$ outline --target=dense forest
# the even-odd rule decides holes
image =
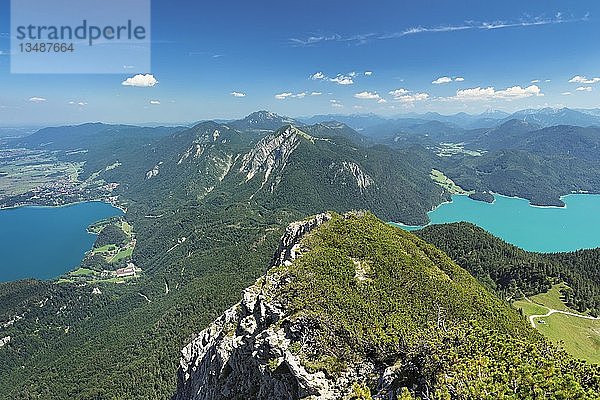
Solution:
[[[569,306],[581,312],[587,312],[596,316],[600,314],[600,249],[584,250],[567,253],[547,254],[527,252],[505,242],[469,222],[428,226],[416,234],[441,249],[460,265],[480,280],[483,284],[506,299],[532,295],[547,291],[551,287],[553,282],[565,281],[571,289],[563,293]]]

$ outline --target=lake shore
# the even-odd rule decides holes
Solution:
[[[494,202],[490,203],[473,200],[464,195],[452,195],[452,202],[443,202],[428,214],[430,222],[421,226],[407,225],[400,222],[389,222],[393,225],[409,231],[421,229],[431,225],[458,222],[469,222],[479,226],[504,240],[525,250],[546,253],[575,251],[600,247],[600,195],[575,193],[560,196],[565,203],[565,207],[532,205],[527,199],[494,193]]]
[[[102,201],[89,201],[59,206],[25,206],[0,210],[0,252],[3,256],[2,268],[0,266],[0,282],[12,281],[30,278],[46,280],[55,278],[73,269],[78,267],[86,252],[90,250],[97,236],[87,231],[91,224],[107,218],[124,215],[123,210],[110,203]]]

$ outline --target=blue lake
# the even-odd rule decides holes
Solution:
[[[529,251],[550,252],[572,251],[582,249],[600,247],[600,195],[582,194],[574,194],[561,197],[567,207],[539,207],[531,206],[528,200],[496,195],[494,204],[471,200],[466,196],[452,196],[452,202],[443,204],[428,214],[432,224],[436,224],[466,221],[477,225],[508,242]],[[409,227],[400,225],[410,231],[421,227]]]
[[[47,279],[56,277],[76,267],[83,258],[86,251],[90,250],[95,240],[96,236],[87,232],[87,227],[93,223],[108,217],[122,215],[122,211],[108,204],[100,202],[87,202],[61,207],[28,207],[0,210],[0,282],[28,278]]]

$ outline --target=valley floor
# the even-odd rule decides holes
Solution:
[[[553,342],[562,344],[565,350],[575,357],[594,363],[600,363],[600,318],[578,313],[566,306],[562,299],[560,290],[567,286],[563,284],[556,284],[550,291],[514,302],[513,307],[521,309],[530,322],[532,326]]]

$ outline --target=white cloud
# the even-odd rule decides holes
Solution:
[[[372,76],[373,74],[373,72],[371,71],[365,71],[364,74],[366,76]]]
[[[330,78],[330,81],[334,82],[340,85],[350,85],[354,83],[352,76],[348,75],[339,74],[334,78]]]
[[[277,94],[276,93],[275,98],[279,100],[283,100],[293,95],[292,94],[291,92],[285,92],[283,93]]]
[[[313,92],[309,95],[314,96],[318,96],[322,95],[322,92]]]
[[[531,85],[523,89],[521,86],[515,86],[502,90],[496,92],[496,96],[500,98],[506,98],[510,99],[517,98],[522,98],[534,96],[543,96],[540,88],[536,85]]]
[[[306,97],[307,93],[306,92],[302,92],[294,94],[295,93],[289,92],[285,92],[283,93],[277,94],[276,93],[275,98],[279,100],[284,100],[288,98],[296,98],[301,99],[305,97]]]
[[[371,99],[375,100],[380,99],[380,95],[375,92],[372,92],[365,91],[358,93],[354,94],[354,97],[358,99],[367,99],[367,100]]]
[[[441,77],[440,77],[433,81],[432,80],[432,84],[443,84],[452,82],[452,78],[445,76]]]
[[[337,108],[341,108],[344,106],[338,100],[332,99],[330,102],[331,106]]]
[[[122,83],[123,86],[144,87],[152,87],[156,85],[159,81],[151,74],[138,74],[128,78],[124,81]]]
[[[38,97],[32,97],[27,100],[30,102],[37,103],[46,102],[47,100],[46,98]]]
[[[393,90],[388,93],[397,101],[404,103],[414,103],[414,102],[427,100],[429,98],[429,94],[421,92],[414,93],[404,88]]]
[[[387,103],[387,100],[386,100],[382,98],[378,99],[377,103],[382,104]]]
[[[573,94],[570,92],[562,92],[561,94],[566,96],[571,95]]]
[[[246,94],[242,92],[240,92],[234,91],[229,94],[234,97],[241,98],[246,96]]]
[[[590,86],[581,86],[576,88],[576,91],[583,91],[590,92],[592,91],[592,87]]]
[[[535,84],[540,83],[540,80],[539,79],[535,79],[530,81],[532,82],[530,83]]]
[[[493,87],[482,88],[480,87],[458,90],[456,94],[452,99],[459,100],[490,100],[495,99],[512,100],[525,98],[535,96],[544,96],[540,89],[537,85],[531,85],[523,89],[521,86],[514,86],[501,90],[497,90]]]
[[[158,100],[150,100],[149,104],[150,103],[152,105],[159,105],[162,103]]]
[[[407,89],[401,88],[389,92],[389,94],[393,96],[394,97],[398,97],[409,93],[409,91]]]
[[[416,93],[407,95],[403,96],[398,97],[400,98],[396,98],[394,99],[404,103],[411,103],[419,101],[424,101],[428,99],[429,98],[429,94],[425,93]]]
[[[569,83],[588,84],[594,84],[600,82],[600,77],[589,78],[589,80],[587,77],[583,76],[576,75],[568,81]]]
[[[444,84],[453,82],[463,82],[465,79],[462,77],[456,77],[452,78],[447,76],[442,76],[432,81],[432,84]]]
[[[78,102],[77,105],[82,107],[87,105],[89,103],[85,102],[81,101],[82,102]]]
[[[354,77],[358,74],[357,73],[353,71],[353,72],[348,73],[348,76],[353,77]]]
[[[316,72],[310,76],[310,79],[315,80],[323,80],[327,78],[324,74],[323,72]]]

